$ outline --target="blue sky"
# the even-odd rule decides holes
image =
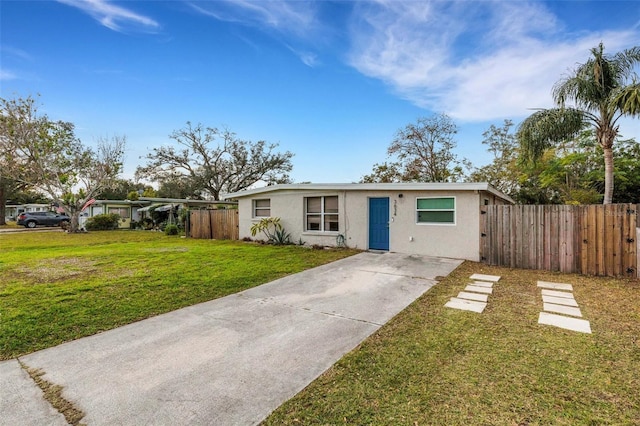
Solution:
[[[481,142],[483,132],[492,124],[500,125],[506,118],[519,122],[535,108],[551,106],[551,88],[554,82],[589,55],[589,50],[602,41],[609,54],[638,44],[640,37],[640,2],[635,1],[396,1],[271,1],[223,0],[208,1],[4,0],[0,3],[0,96],[7,98],[40,94],[41,110],[52,118],[73,122],[82,141],[91,145],[98,137],[127,136],[125,175],[129,179],[150,148],[171,143],[168,135],[189,121],[213,127],[227,127],[243,139],[268,141],[294,153],[292,178],[296,182],[353,182],[370,172],[374,163],[386,161],[386,150],[396,130],[422,116],[443,112],[451,116],[459,127],[457,154],[479,166],[491,161]],[[640,120],[626,121],[621,126],[622,135],[640,140]]]

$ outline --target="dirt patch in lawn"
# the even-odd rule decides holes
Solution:
[[[77,257],[70,258],[48,259],[40,262],[34,266],[22,266],[14,270],[14,274],[26,281],[35,284],[49,283],[78,278],[96,273],[97,269],[95,261]]]
[[[148,248],[144,250],[145,252],[150,253],[162,253],[183,252],[188,252],[190,248],[186,247],[160,247],[156,248]]]

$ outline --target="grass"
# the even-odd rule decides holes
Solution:
[[[41,377],[45,374],[43,370],[27,368],[21,361],[18,361],[21,366],[27,373],[41,390],[42,390],[45,400],[49,402],[51,406],[64,416],[68,424],[74,426],[79,424],[85,414],[80,410],[74,406],[74,404],[66,399],[62,394],[63,389],[60,385],[55,385],[44,379]]]
[[[166,236],[162,233],[135,231],[113,231],[82,234],[69,234],[61,232],[27,232],[0,234],[0,359],[4,360],[180,308],[238,292],[274,279],[354,254],[353,250],[312,250],[295,246],[268,246],[241,242],[186,239]]]
[[[268,425],[316,424],[321,425],[355,424],[452,425],[640,425],[640,282],[535,271],[513,270],[465,262],[462,266],[346,356],[305,389],[274,412],[263,424]],[[584,318],[590,321],[593,334],[584,334],[536,324],[543,304],[536,280],[571,283]],[[472,273],[488,273],[502,276],[484,312],[480,314],[444,308],[446,301],[463,289]]]

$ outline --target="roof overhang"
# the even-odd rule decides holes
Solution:
[[[189,206],[198,206],[221,205],[234,205],[237,203],[232,201],[208,200],[184,199],[168,198],[146,197],[140,197],[140,200],[153,203],[182,204]]]
[[[359,183],[325,184],[287,184],[275,185],[241,191],[222,195],[222,199],[239,199],[250,196],[280,191],[444,191],[484,191],[492,194],[510,203],[515,204],[515,201],[510,197],[494,188],[489,183],[441,183],[437,182],[419,183],[408,182],[406,183]]]
[[[92,204],[95,205],[113,205],[136,206],[144,206],[149,204],[149,202],[140,200],[134,200],[136,201],[128,200],[97,200]]]

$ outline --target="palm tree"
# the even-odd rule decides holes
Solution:
[[[601,42],[598,47],[591,49],[592,57],[583,64],[579,64],[572,74],[558,81],[554,86],[552,94],[557,107],[537,111],[522,122],[517,133],[524,161],[538,160],[547,148],[574,137],[587,126],[593,126],[597,140],[604,152],[605,174],[605,190],[603,204],[612,203],[614,185],[612,148],[619,129],[618,121],[623,115],[640,116],[640,87],[634,68],[640,64],[640,45],[611,56],[605,55],[603,45]],[[567,101],[573,102],[574,106],[566,106]]]

